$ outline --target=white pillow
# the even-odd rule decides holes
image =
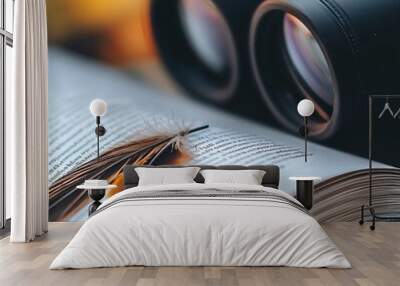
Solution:
[[[199,167],[189,167],[167,168],[148,168],[138,167],[134,169],[138,175],[139,179],[138,186],[157,185],[172,184],[176,184],[195,183],[194,179],[198,173],[200,169]]]
[[[262,180],[266,172],[261,170],[221,170],[207,169],[200,172],[205,180],[205,184],[218,183],[242,184],[255,185],[262,185]]]

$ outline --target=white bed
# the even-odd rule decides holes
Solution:
[[[262,186],[233,184],[204,184],[193,183],[135,187],[126,190],[105,201],[94,215],[86,222],[68,245],[51,264],[50,269],[108,267],[135,265],[156,266],[277,266],[351,268],[350,264],[316,221],[304,211],[296,200],[287,194],[277,189]],[[190,196],[195,193],[201,196]]]

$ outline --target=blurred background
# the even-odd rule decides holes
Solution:
[[[110,1],[100,0],[89,0],[85,1],[73,0],[48,0],[47,4],[48,14],[48,29],[49,45],[61,47],[82,55],[93,58],[125,71],[130,72],[133,76],[140,77],[150,84],[176,91],[176,86],[168,76],[160,63],[152,33],[150,15],[150,0],[114,0],[111,6]]]
[[[57,47],[101,62],[123,71],[147,84],[176,95],[185,95],[284,131],[298,136],[302,135],[302,118],[297,114],[296,105],[303,98],[313,99],[317,111],[311,118],[310,137],[317,142],[364,157],[368,157],[368,126],[367,91],[361,82],[356,60],[348,56],[343,48],[336,50],[335,43],[340,42],[333,33],[324,39],[328,30],[325,22],[319,23],[323,17],[316,17],[316,22],[309,25],[300,17],[286,12],[273,14],[265,21],[259,5],[269,1],[251,0],[115,0],[111,2],[104,0],[47,0],[49,47]],[[372,49],[365,49],[373,70],[384,71],[388,66],[387,62],[393,62],[392,70],[400,60],[399,48],[392,49],[397,40],[390,41],[376,33],[385,26],[392,34],[396,21],[388,11],[396,11],[387,0],[372,4],[364,0],[354,18],[354,27],[372,11],[377,11],[376,20],[385,23],[381,28],[374,24],[370,34],[364,20],[361,27],[368,32],[364,40],[360,35],[360,46],[368,47],[369,42],[361,42],[373,39]],[[378,128],[383,148],[376,159],[397,166],[400,158],[392,152],[397,149],[397,143],[384,133],[382,128]],[[372,72],[368,81],[387,86],[386,79],[398,82],[392,73],[383,74],[377,77]],[[396,120],[379,121],[386,129],[395,130],[397,126]],[[314,5],[298,5],[315,10],[313,16],[323,12],[316,0]],[[384,101],[376,103],[374,112],[378,114],[384,105]],[[381,51],[394,51],[399,57],[392,59],[392,54]],[[345,10],[347,2],[339,1]],[[371,92],[386,90],[371,88]],[[386,15],[384,20],[379,20],[382,15]],[[352,18],[353,7],[349,14]],[[332,51],[332,57],[327,56]]]

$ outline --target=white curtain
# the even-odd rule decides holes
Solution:
[[[14,41],[14,54],[13,91],[10,97],[5,99],[8,107],[6,111],[6,165],[8,169],[6,173],[6,185],[11,191],[11,233],[10,242],[26,242],[30,241],[46,232],[48,228],[48,190],[47,135],[48,62],[47,51],[47,25],[45,0],[15,0]]]

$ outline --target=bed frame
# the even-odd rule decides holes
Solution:
[[[262,170],[266,172],[263,178],[262,183],[263,186],[270,187],[278,189],[279,187],[280,174],[280,170],[278,166],[274,165],[254,165],[250,166],[232,165],[213,166],[203,165],[190,165],[189,167],[199,167],[202,169],[209,169],[232,170],[250,170],[248,169],[257,170]],[[136,167],[157,168],[175,168],[188,167],[180,165],[179,166],[171,165],[151,166],[132,165],[124,167],[124,189],[135,187],[138,185],[139,177],[135,170]],[[198,183],[204,183],[204,179],[200,173],[193,179]]]

